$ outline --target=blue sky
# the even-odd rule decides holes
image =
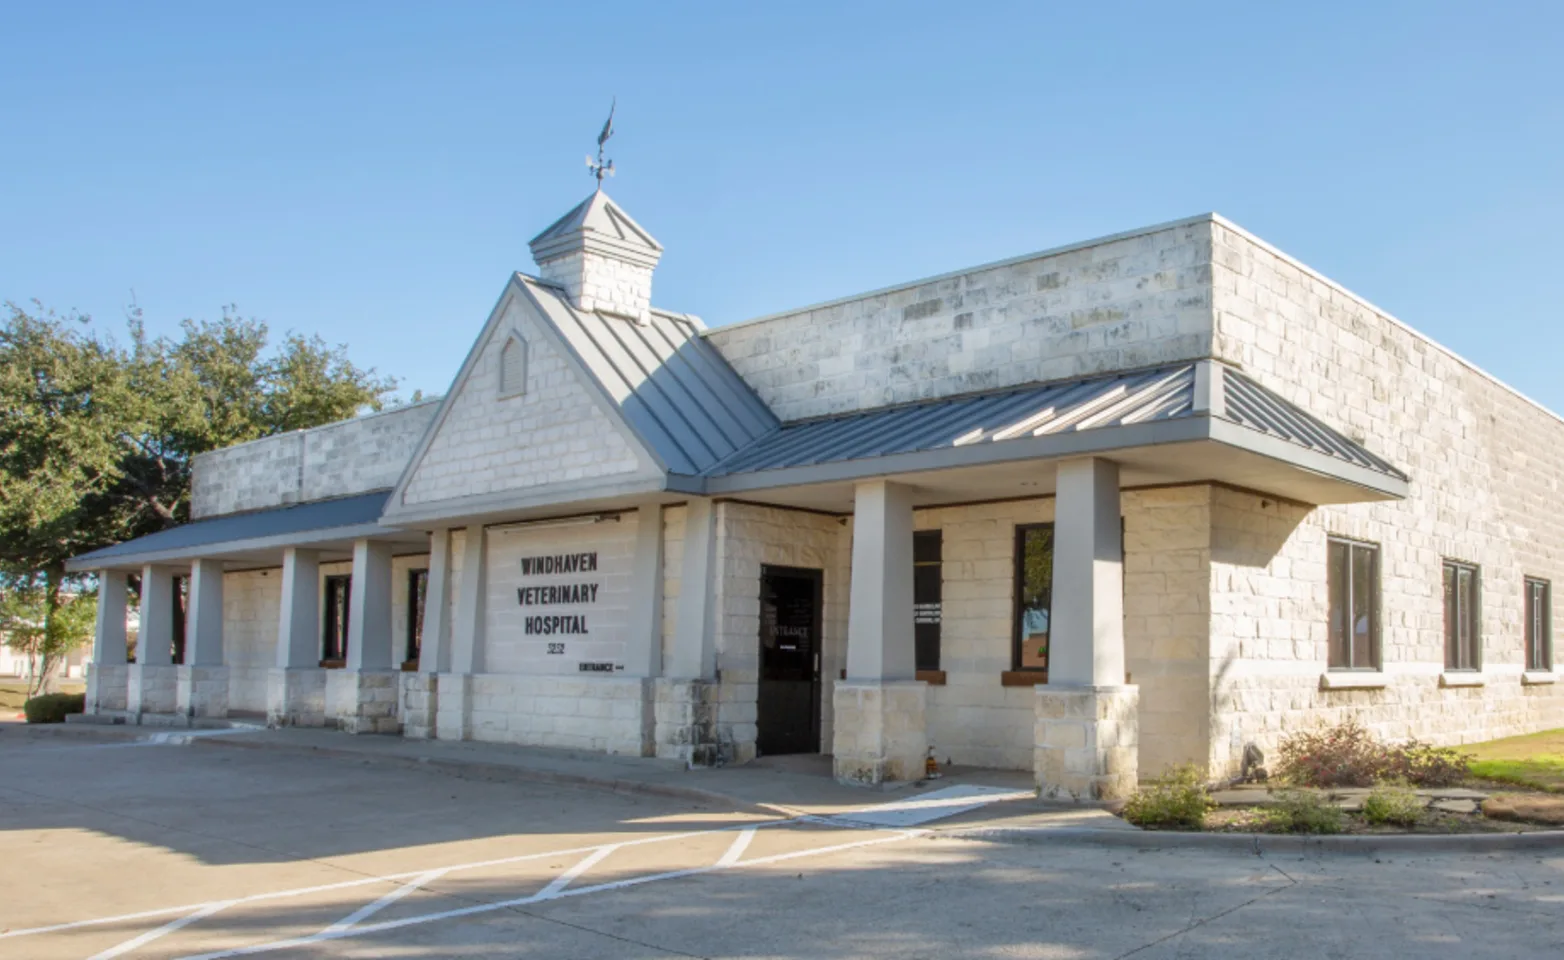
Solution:
[[[235,304],[241,313],[348,345],[352,357],[428,392],[443,392],[512,269],[532,270],[526,241],[592,190],[584,163],[611,96],[619,102],[610,193],[666,246],[653,298],[715,325],[1208,210],[1218,210],[1556,410],[1564,411],[1564,323],[1556,291],[1564,255],[1564,4],[1217,4],[616,4],[177,3],[7,4],[0,11],[0,299],[82,311],[118,330],[133,291],[155,333]]]

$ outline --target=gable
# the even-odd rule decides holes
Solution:
[[[525,299],[507,294],[457,382],[420,455],[403,481],[395,507],[425,506],[435,503],[646,473],[650,467],[601,406]],[[513,374],[524,370],[524,384],[502,383],[506,370]],[[516,363],[516,344],[524,344],[525,363]]]

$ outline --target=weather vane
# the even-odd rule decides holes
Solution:
[[[606,142],[613,136],[613,116],[616,103],[616,97],[611,103],[610,113],[597,139],[598,149],[595,161],[590,155],[585,159],[590,172],[597,180],[599,190],[605,176],[612,176],[614,172],[614,165],[612,159],[604,161],[604,150]]]

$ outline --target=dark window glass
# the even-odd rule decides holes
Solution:
[[[346,659],[348,647],[349,609],[351,593],[351,575],[334,575],[325,578],[325,595],[322,652],[322,661],[342,661]]]
[[[1054,528],[1052,524],[1017,526],[1015,553],[1015,597],[1013,666],[1015,670],[1029,670],[1041,672],[1045,683],[1048,663],[1054,545]]]
[[[1446,669],[1453,671],[1475,671],[1481,668],[1481,645],[1479,629],[1478,568],[1466,564],[1446,561],[1443,566],[1446,634]]]
[[[942,531],[916,531],[914,538],[914,619],[917,670],[936,671],[940,669],[940,654],[942,607]]]
[[[420,655],[428,577],[428,569],[414,569],[409,571],[408,594],[408,623],[405,661],[416,664]]]
[[[1380,666],[1379,593],[1378,547],[1344,540],[1332,539],[1328,543],[1329,649],[1329,668],[1340,670],[1374,670]]]
[[[186,641],[186,632],[189,576],[174,576],[172,580],[172,639],[171,664],[182,665],[184,662],[184,653]]]
[[[1551,587],[1550,582],[1528,578],[1525,582],[1526,616],[1525,630],[1527,669],[1533,671],[1548,671],[1552,670]]]

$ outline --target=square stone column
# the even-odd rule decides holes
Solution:
[[[399,673],[393,669],[392,605],[392,544],[363,538],[355,542],[349,610],[348,643],[345,669],[326,672],[326,713],[339,729],[352,733],[398,733]]]
[[[319,556],[317,551],[290,547],[284,550],[275,665],[268,674],[267,722],[269,727],[292,726],[322,727],[325,722],[325,670],[320,667]]]
[[[719,692],[715,677],[718,509],[709,498],[691,498],[686,507],[685,530],[673,642],[664,671],[667,675],[656,680],[653,707],[653,750],[659,758],[682,760],[691,765],[710,765],[721,759],[717,731],[717,707]]]
[[[442,740],[462,740],[471,738],[471,702],[472,676],[483,671],[486,612],[487,566],[487,532],[480,523],[464,530],[461,577],[458,584],[455,615],[450,638],[450,673],[440,673],[436,684],[435,737]]]
[[[872,785],[888,780],[917,780],[923,776],[928,746],[926,723],[926,685],[915,679],[915,657],[913,595],[913,518],[911,489],[899,484],[878,480],[858,483],[855,496],[846,681],[834,685],[833,773],[843,783]]]
[[[451,621],[449,608],[451,572],[451,538],[449,530],[441,528],[431,532],[430,559],[422,628],[422,639],[417,673],[403,675],[399,708],[404,736],[417,739],[434,739],[437,735],[439,708],[439,690],[438,675],[451,671]]]
[[[99,594],[94,636],[93,661],[88,677],[85,712],[95,714],[127,710],[128,683],[126,615],[127,599],[127,584],[125,574],[113,571],[97,571]]]
[[[168,568],[148,564],[142,568],[140,626],[135,664],[129,667],[127,710],[134,714],[174,714],[177,710],[178,671],[172,663],[172,635],[174,604],[174,572]]]
[[[1044,798],[1091,801],[1119,799],[1134,790],[1138,781],[1138,688],[1124,684],[1123,581],[1122,528],[1118,465],[1096,457],[1065,461],[1058,466],[1048,684],[1037,685],[1034,736],[1034,775]]]
[[[186,630],[185,663],[176,668],[176,712],[187,717],[227,717],[229,705],[229,675],[224,662],[223,639],[224,631],[223,560],[203,558],[192,561]]]

